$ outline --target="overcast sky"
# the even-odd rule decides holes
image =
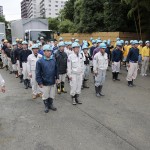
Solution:
[[[0,0],[0,5],[3,6],[3,14],[4,14],[7,21],[19,19],[21,18],[21,9],[20,2],[23,0]]]

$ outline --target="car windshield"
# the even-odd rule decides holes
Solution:
[[[30,31],[30,41],[37,40],[39,40],[41,36],[42,37],[43,37],[45,41],[49,41],[54,39],[54,35],[53,35],[52,31]]]

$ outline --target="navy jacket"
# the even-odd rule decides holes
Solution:
[[[117,49],[114,49],[112,53],[112,62],[117,62],[122,61],[123,54],[121,50]]]
[[[52,57],[48,60],[44,58],[46,57],[43,57],[37,61],[36,66],[36,80],[39,85],[42,84],[46,86],[54,85],[57,78],[58,80],[59,78],[57,68],[56,60],[55,60],[53,56],[50,56]]]
[[[55,54],[55,58],[57,63],[58,71],[59,74],[66,74],[67,72],[67,58],[68,58],[66,53],[64,52],[60,52],[60,50],[58,50]]]
[[[90,49],[90,55],[92,58],[93,54],[95,48],[96,50],[96,47],[92,46]]]
[[[137,48],[131,48],[129,51],[127,58],[127,62],[132,61],[137,62],[138,61],[139,53],[139,49]]]
[[[19,60],[20,62],[20,66],[22,69],[22,64],[23,62],[27,62],[27,59],[30,54],[32,54],[32,51],[27,49],[28,50],[23,50],[21,51],[19,56],[20,56]]]

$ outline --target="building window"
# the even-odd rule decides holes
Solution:
[[[50,7],[52,6],[50,5],[49,5]]]
[[[64,5],[61,5],[61,7],[64,7]]]
[[[49,9],[50,11],[52,10],[50,9]]]
[[[51,13],[48,14],[51,15]]]
[[[63,1],[60,2],[63,3]]]
[[[58,15],[60,14],[56,13],[54,14]]]
[[[58,3],[58,1],[54,1],[57,3]]]
[[[55,9],[55,11],[58,11],[58,9]]]
[[[51,2],[51,0],[48,1]]]
[[[55,7],[58,7],[58,5],[55,5]]]

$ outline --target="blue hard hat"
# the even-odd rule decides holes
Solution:
[[[116,44],[116,46],[122,46],[122,43],[119,41],[117,41]]]
[[[16,41],[15,43],[14,41],[12,45],[14,46],[17,45]]]
[[[32,44],[32,49],[39,49],[39,44],[34,44],[33,46]]]
[[[120,40],[119,36],[117,39],[116,37],[116,41],[120,41]]]
[[[150,43],[150,41],[146,41],[145,44]]]
[[[37,39],[36,43],[40,43],[39,39],[38,41]]]
[[[23,41],[22,44],[24,45],[28,45],[27,41]]]
[[[93,38],[93,37],[91,37],[90,39],[92,42]]]
[[[98,39],[97,39],[96,43],[102,43],[102,41]]]
[[[92,44],[97,42],[93,39],[92,42]]]
[[[101,40],[101,38],[99,37],[96,39]]]
[[[99,48],[106,49],[107,47],[105,43],[101,43],[99,47]]]
[[[48,45],[44,45],[43,47],[43,51],[47,50],[48,51],[52,51],[52,47],[51,46],[47,44]]]
[[[130,44],[132,44],[133,40],[130,40]]]
[[[120,40],[121,43],[124,44],[124,40]]]
[[[42,46],[42,44],[40,43],[38,43],[38,46]]]
[[[108,38],[107,45],[111,45],[111,40],[109,39]]]
[[[103,40],[103,43],[107,43],[107,41],[105,40]]]
[[[65,45],[68,45],[68,42],[66,40]]]
[[[63,38],[61,37],[60,36],[59,41],[63,41]]]
[[[143,44],[143,41],[141,40],[140,39],[139,44]]]
[[[65,45],[65,43],[63,42],[59,42],[58,46],[61,47],[61,46],[64,47]]]
[[[88,49],[88,47],[85,43],[82,47],[82,50],[87,49]]]
[[[134,46],[134,44],[138,44],[140,43],[136,40],[135,39],[132,43]]]
[[[79,39],[75,39],[75,42],[79,42]]]
[[[76,47],[80,47],[79,43],[75,42],[72,44],[72,48]]]
[[[125,44],[128,44],[130,42],[126,41],[125,40]]]
[[[70,41],[69,40],[68,45],[72,45],[72,42]]]

